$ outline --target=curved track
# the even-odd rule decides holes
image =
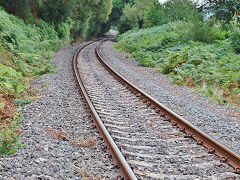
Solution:
[[[110,68],[101,57],[99,50],[101,43],[91,42],[79,50],[75,55],[73,59],[74,72],[79,85],[87,103],[94,117],[95,121],[113,156],[119,165],[123,176],[127,179],[155,179],[168,178],[185,179],[208,178],[206,179],[219,178],[223,179],[227,178],[236,179],[240,177],[233,173],[235,167],[235,173],[239,173],[240,163],[240,156],[196,127],[188,121],[182,118],[160,103],[158,102],[129,82]],[[203,146],[208,148],[208,153]],[[231,164],[232,168],[225,163]],[[217,157],[220,157],[221,163]],[[217,156],[213,155],[214,152]]]

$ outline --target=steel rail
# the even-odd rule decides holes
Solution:
[[[181,117],[170,109],[155,99],[139,88],[131,82],[115,71],[105,62],[99,51],[101,45],[108,39],[105,39],[96,47],[95,52],[99,60],[107,70],[111,73],[123,84],[144,101],[149,106],[153,109],[155,109],[155,112],[160,113],[161,116],[166,118],[168,121],[172,122],[172,125],[180,128],[180,130],[186,133],[186,137],[192,138],[196,140],[198,145],[202,145],[207,148],[209,153],[213,153],[220,157],[220,161],[223,162],[227,163],[233,167],[235,168],[235,173],[240,174],[240,154],[239,154],[216,139],[206,133],[194,125],[189,121]]]
[[[136,176],[129,165],[128,164],[126,160],[122,154],[106,128],[96,110],[88,95],[88,94],[85,88],[79,72],[78,67],[77,68],[78,63],[77,59],[80,52],[85,48],[91,44],[92,44],[98,41],[96,40],[97,41],[93,41],[87,44],[82,47],[74,54],[72,64],[73,62],[73,68],[75,77],[79,86],[81,90],[85,100],[94,118],[96,124],[101,133],[101,134],[107,143],[108,146],[112,154],[120,165],[120,170],[124,178],[128,180],[137,180],[137,178]]]

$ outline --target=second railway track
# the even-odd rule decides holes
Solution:
[[[220,143],[215,144],[207,143],[208,139],[200,139],[198,135],[199,132],[193,133],[194,131],[183,125],[181,127],[181,122],[175,121],[173,117],[162,109],[158,109],[158,105],[148,99],[145,95],[138,92],[121,80],[112,76],[112,72],[107,71],[99,60],[98,48],[99,42],[92,42],[75,54],[74,59],[75,72],[78,80],[86,91],[86,98],[91,101],[93,110],[101,119],[103,124],[97,126],[104,125],[111,135],[111,137],[115,142],[122,154],[112,154],[120,161],[119,165],[126,179],[193,179],[240,179],[239,172],[240,158],[238,154],[233,152]],[[200,145],[204,145],[213,154],[209,154],[207,149]],[[123,167],[125,163],[129,163],[127,167]],[[219,159],[216,155],[220,156],[222,163]],[[108,138],[104,137],[107,141],[111,141]]]

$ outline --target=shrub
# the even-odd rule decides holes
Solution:
[[[0,157],[5,156],[3,155],[8,155],[12,154],[16,152],[18,148],[22,147],[23,145],[18,143],[19,136],[22,134],[22,131],[17,130],[19,116],[15,116],[13,122],[12,120],[11,124],[0,124]]]
[[[18,144],[18,138],[20,134],[18,128],[18,120],[21,116],[21,114],[17,112],[15,105],[22,105],[25,103],[29,103],[28,97],[32,95],[28,85],[31,78],[37,78],[42,74],[51,72],[52,66],[49,62],[52,52],[58,46],[62,44],[57,34],[52,25],[48,24],[40,19],[34,24],[27,23],[13,15],[7,14],[0,6],[0,102],[0,156],[14,153],[21,145]],[[65,32],[61,28],[59,32]],[[20,98],[14,102],[15,98]]]
[[[226,37],[226,32],[224,31],[219,27],[214,27],[214,21],[212,20],[205,20],[207,21],[197,20],[199,21],[180,22],[177,26],[178,32],[180,39],[177,41],[186,42],[191,41],[195,41],[207,43],[212,43],[216,41],[217,40],[224,40]]]
[[[18,97],[19,97],[21,93],[25,91],[26,87],[23,81],[23,77],[21,73],[16,71],[16,70],[10,67],[0,64],[0,90],[1,92],[5,92],[6,94],[11,95]]]
[[[20,106],[31,103],[31,100],[29,99],[15,99],[14,101],[16,106]]]
[[[58,37],[62,40],[69,40],[70,34],[70,29],[68,24],[66,23],[60,23],[62,24],[58,24],[57,29]]]
[[[171,23],[153,28],[137,30],[132,30],[118,36],[115,47],[128,52],[138,61],[144,66],[156,67],[161,73],[167,74],[172,78],[175,83],[197,88],[206,94],[215,98],[221,102],[225,102],[229,101],[238,104],[240,97],[240,55],[235,54],[232,42],[226,39],[226,32],[203,21],[196,26],[191,22],[179,22]],[[200,33],[201,29],[200,24],[210,27]],[[191,32],[193,29],[199,27],[199,30],[195,29],[197,33]],[[206,38],[207,34],[206,32],[211,32],[210,37]]]
[[[154,1],[152,0],[148,1],[142,0],[135,0],[133,5],[130,3],[125,5],[124,9],[123,10],[123,14],[120,19],[120,22],[118,26],[118,29],[120,33],[124,32],[130,29],[137,28],[142,28],[144,21],[144,15],[148,6],[150,5],[148,4]]]
[[[236,13],[233,17],[232,21],[231,22],[231,28],[230,39],[232,47],[236,50],[237,53],[240,53],[240,27],[239,18]]]
[[[168,1],[163,4],[160,3],[156,0],[153,2],[149,4],[151,5],[148,6],[144,16],[144,26],[147,27],[151,27],[159,25],[166,24],[170,22],[179,21],[177,20],[193,21],[197,21],[202,19],[202,18],[196,7],[196,6],[192,1],[186,0],[172,0]]]

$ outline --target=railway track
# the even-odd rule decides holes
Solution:
[[[205,133],[186,120],[182,118],[160,103],[136,87],[114,71],[105,63],[100,54],[99,47],[105,42],[92,41],[80,49],[75,55],[73,59],[73,65],[76,78],[86,102],[92,113],[95,123],[104,139],[113,158],[118,165],[122,176],[126,179],[165,179],[163,178],[176,179],[239,179],[240,167],[240,155],[230,149]]]

